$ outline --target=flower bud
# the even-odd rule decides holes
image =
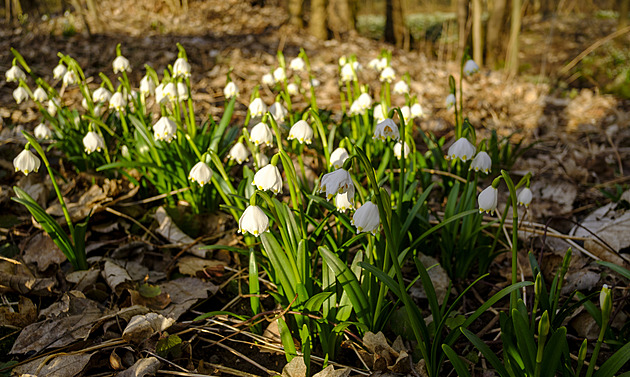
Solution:
[[[612,307],[612,303],[611,292],[608,286],[604,284],[600,293],[600,306],[602,313],[602,322],[608,322],[611,313]]]

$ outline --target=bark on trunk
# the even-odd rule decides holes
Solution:
[[[402,0],[386,0],[386,16],[385,39],[387,42],[395,44],[398,47],[403,47],[406,31],[402,4]]]
[[[458,43],[457,60],[461,61],[463,54],[467,44],[467,32],[468,8],[468,4],[469,0],[457,0],[457,12],[458,34]]]
[[[630,0],[619,0],[619,10],[618,29],[622,29],[628,25],[628,14],[630,6]]]
[[[309,25],[309,32],[316,37],[323,40],[327,39],[328,35],[326,17],[326,0],[311,0],[311,15]]]
[[[303,0],[288,0],[289,21],[291,25],[293,25],[299,28],[303,28],[303,10],[302,12],[303,6]]]
[[[487,27],[486,40],[487,51],[486,58],[487,65],[491,68],[493,68],[497,61],[497,56],[500,56],[502,50],[500,44],[502,31],[505,24],[505,20],[506,0],[494,0],[493,5],[490,11]]]
[[[473,48],[473,58],[480,68],[483,64],[483,47],[482,24],[481,16],[482,14],[482,5],[481,0],[472,0],[472,26]]]
[[[506,69],[510,75],[515,75],[518,73],[519,63],[518,55],[519,49],[519,39],[521,24],[521,0],[512,0],[512,6],[510,36],[509,49],[506,62]]]

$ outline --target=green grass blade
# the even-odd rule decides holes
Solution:
[[[470,377],[470,374],[465,364],[455,352],[451,347],[446,344],[442,344],[442,348],[445,353],[451,362],[456,372],[459,377]]]
[[[490,348],[478,337],[470,331],[462,327],[461,331],[464,335],[484,356],[490,363],[501,377],[511,377],[507,370],[503,364]]]
[[[630,343],[628,343],[625,345],[616,352],[601,365],[599,369],[594,375],[594,377],[611,377],[622,367],[626,365],[630,360]]]

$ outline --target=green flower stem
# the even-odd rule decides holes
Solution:
[[[186,77],[186,83],[187,89],[189,93],[187,103],[188,103],[188,107],[189,117],[188,115],[189,124],[188,122],[189,128],[188,133],[194,138],[196,135],[197,130],[196,127],[195,117],[193,104],[192,97],[192,91],[191,89],[190,78]]]
[[[119,116],[121,120],[121,122],[123,129],[123,134],[126,139],[129,133],[128,125],[127,124],[125,114],[124,114],[121,112],[119,112]]]
[[[330,152],[328,144],[327,136],[325,132],[325,128],[316,110],[312,109],[309,111],[314,119],[318,135],[321,140],[326,162],[328,164],[330,164]]]
[[[605,332],[607,328],[608,322],[608,318],[602,315],[602,323],[599,335],[592,355],[589,364],[586,375],[586,377],[590,377],[593,375],[594,369],[603,340]]]
[[[290,159],[284,150],[281,135],[277,123],[271,114],[267,113],[266,115],[272,126],[272,128],[276,136],[279,153],[277,154],[282,158],[282,162],[286,175],[287,173],[287,179],[290,192],[292,207],[297,210],[301,206],[301,202],[298,193],[300,190],[297,180],[297,175]],[[301,154],[297,156],[301,160]],[[303,169],[303,162],[301,166]]]
[[[215,167],[223,179],[230,190],[232,195],[238,193],[233,186],[217,154],[213,151],[208,151],[208,153],[215,166]],[[239,200],[236,203],[238,207],[242,209],[242,205]],[[231,203],[230,199],[225,203]]]
[[[398,106],[396,109],[400,120],[400,131],[401,153],[400,165],[399,186],[398,211],[398,215],[401,220],[402,218],[402,211],[404,196],[406,188],[405,165],[405,148],[406,126],[404,118],[401,110]]]
[[[463,136],[462,133],[462,129],[461,129],[463,122],[463,88],[462,84],[463,78],[463,61],[460,65],[459,89],[459,116],[458,120],[459,130],[458,138]],[[457,107],[457,103],[456,102],[455,107]]]
[[[185,137],[189,144],[191,148],[197,157],[199,161],[203,161],[202,159],[202,155],[200,152],[192,139],[191,135],[189,133],[185,133]]]
[[[517,202],[516,189],[506,170],[501,170],[501,174],[509,189],[510,197],[513,213],[512,238],[512,283],[513,285],[517,283],[517,255],[518,251],[517,247],[518,241],[518,215]],[[510,309],[516,309],[516,305],[518,296],[518,290],[513,290],[510,295]],[[507,207],[505,212],[507,213]]]
[[[386,104],[388,110],[391,106],[391,100],[390,85],[389,81],[386,80],[383,84],[385,97]],[[402,120],[402,115],[401,118]]]
[[[369,116],[367,111],[366,109],[362,115],[363,125],[363,126],[361,130],[361,134],[363,134],[367,135],[372,133],[372,125],[370,121],[369,120]]]
[[[347,98],[348,108],[350,108],[354,100],[354,96],[353,94],[351,85],[349,81],[348,80],[345,84],[346,86]]]

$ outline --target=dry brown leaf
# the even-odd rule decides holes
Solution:
[[[171,301],[171,305],[157,312],[167,317],[177,319],[183,314],[199,300],[208,298],[208,293],[214,294],[218,290],[217,286],[209,282],[205,282],[197,278],[186,277],[170,281],[160,285],[162,292],[169,294]]]
[[[195,240],[187,235],[176,225],[163,207],[159,207],[156,211],[155,215],[157,222],[158,220],[159,227],[155,232],[169,240],[169,242],[177,244],[191,244]],[[188,252],[200,258],[206,258],[208,251],[202,248],[206,245],[198,243],[188,249]]]
[[[0,271],[0,291],[4,286],[21,294],[31,294],[41,296],[50,296],[55,295],[54,289],[57,285],[57,281],[51,278],[37,278],[25,276],[20,276],[2,271]]]
[[[137,315],[132,318],[123,332],[122,337],[128,342],[137,344],[142,342],[157,332],[160,332],[165,330],[175,323],[175,319],[165,317],[156,313],[148,313],[145,315]]]
[[[150,357],[137,360],[135,364],[126,370],[117,374],[117,377],[143,377],[149,375],[154,375],[159,371],[160,363],[158,359],[154,357]]]
[[[446,272],[436,259],[432,257],[421,254],[419,257],[425,268],[429,269],[428,272],[430,278],[433,283],[437,298],[439,303],[442,303],[449,285],[450,280]],[[420,279],[410,288],[410,293],[413,298],[427,298],[426,293]]]
[[[36,264],[39,271],[45,271],[51,265],[55,265],[63,263],[67,259],[63,253],[46,233],[38,233],[27,241],[21,248],[23,251],[23,258],[26,263],[31,263]]]
[[[102,274],[110,288],[118,294],[120,294],[124,289],[128,287],[132,280],[126,270],[117,264],[112,261],[106,260],[102,273]]]
[[[66,280],[71,283],[75,284],[73,290],[83,291],[87,288],[93,286],[96,282],[100,274],[100,270],[93,268],[88,270],[84,270],[74,271],[66,275]]]
[[[137,290],[132,290],[128,290],[130,296],[132,305],[143,306],[153,310],[161,310],[167,307],[171,302],[170,296],[167,292],[163,292],[155,297],[145,297],[140,294]]]
[[[200,258],[193,256],[184,256],[179,259],[177,263],[180,273],[191,276],[197,276],[197,272],[206,270],[207,269],[225,265],[225,262]]]
[[[303,357],[299,356],[295,356],[288,364],[286,364],[282,371],[282,377],[306,377],[307,368],[305,363]]]
[[[0,324],[22,328],[23,328],[31,324],[37,320],[37,309],[30,299],[24,296],[20,296],[18,306],[18,312],[11,311],[9,306],[4,306],[0,307]]]
[[[30,374],[35,376],[58,377],[79,376],[88,363],[94,353],[80,353],[78,354],[62,354],[50,357],[46,361],[46,357],[41,357],[22,365],[20,365],[14,368],[13,373],[21,376],[26,374]]]
[[[343,368],[335,370],[334,365],[330,365],[324,369],[313,376],[314,377],[348,377],[351,371],[350,368]]]

